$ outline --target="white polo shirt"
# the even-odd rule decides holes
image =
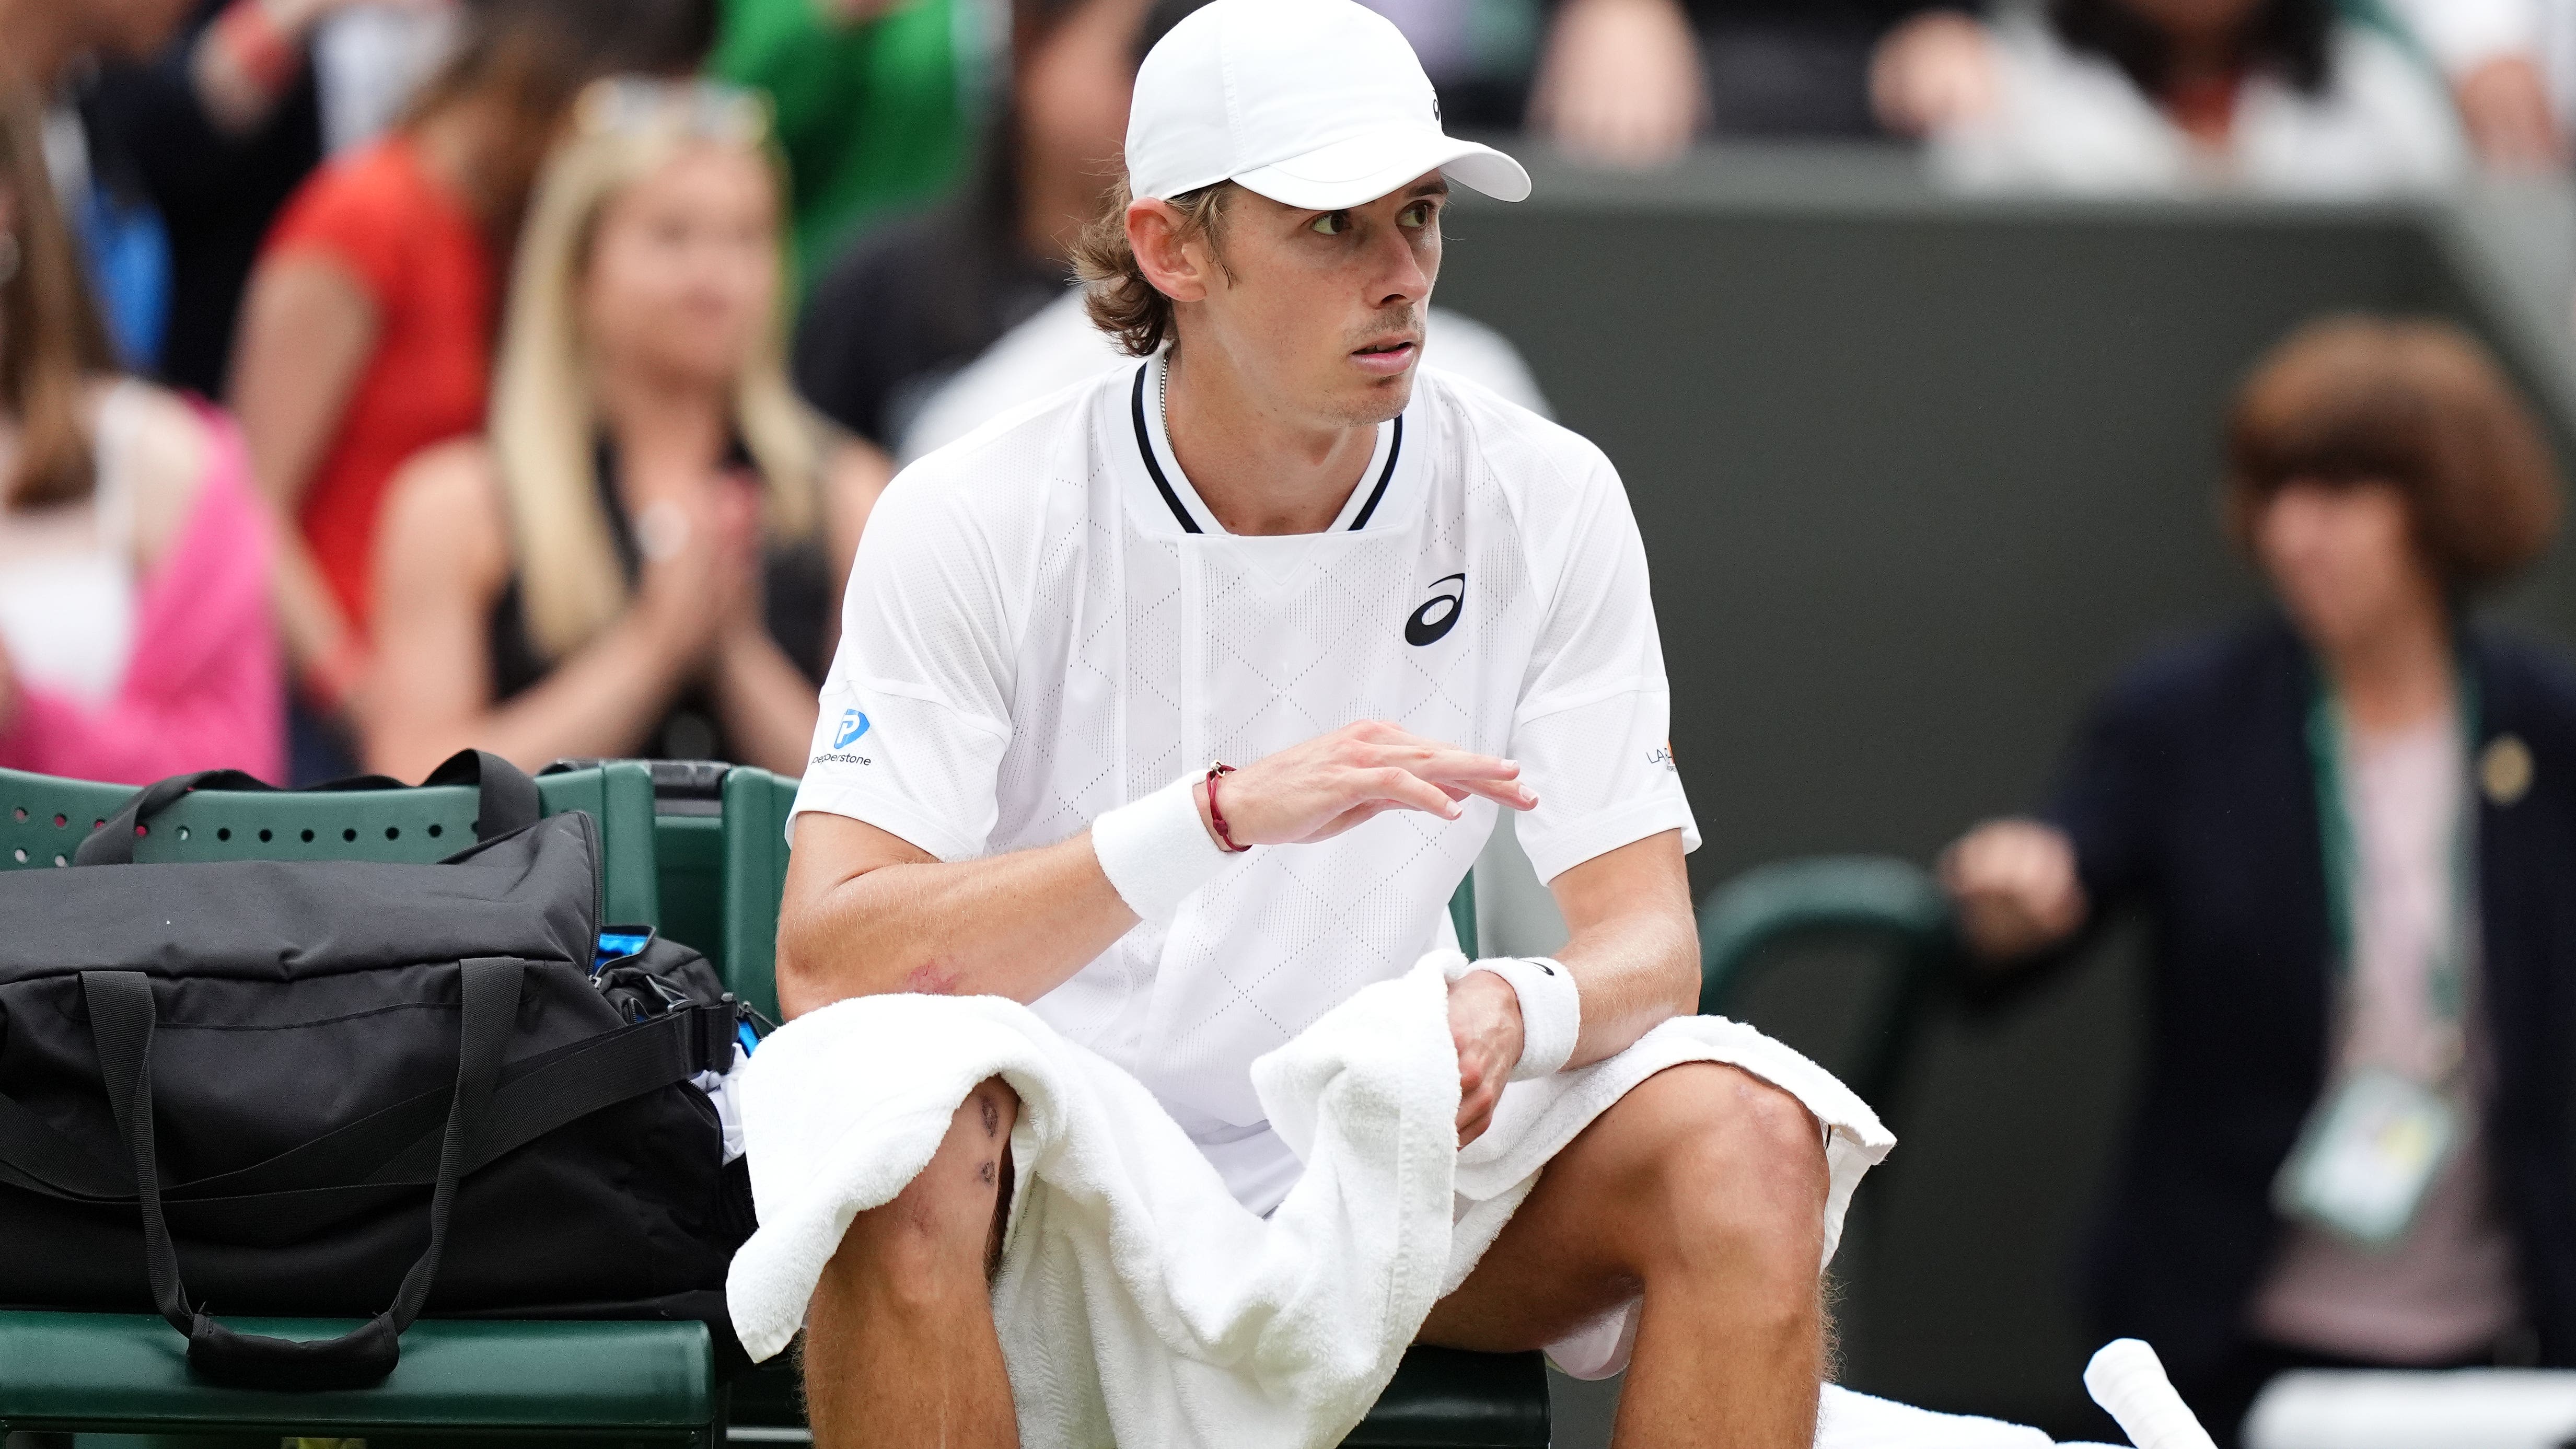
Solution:
[[[1329,531],[1301,536],[1228,535],[1179,468],[1161,427],[1159,358],[1105,375],[1003,416],[902,471],[873,509],[850,580],[840,649],[823,689],[816,741],[795,807],[862,819],[948,862],[1044,846],[1216,759],[1239,766],[1365,717],[1520,763],[1539,802],[1517,833],[1541,880],[1616,847],[1672,829],[1693,849],[1699,837],[1668,747],[1668,694],[1640,536],[1614,469],[1588,441],[1478,387],[1426,368]],[[1460,821],[1393,811],[1323,844],[1258,847],[1232,860],[1164,926],[1143,923],[1032,1006],[1050,1025],[1137,1075],[1207,1153],[1240,1199],[1264,1212],[1284,1195],[1300,1166],[1263,1119],[1247,1069],[1362,986],[1402,974],[1437,938],[1447,902],[1490,834],[1497,806],[1471,798]]]

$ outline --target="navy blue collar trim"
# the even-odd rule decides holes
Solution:
[[[1151,480],[1185,532],[1198,535],[1204,531],[1181,500],[1158,462],[1148,426],[1144,398],[1146,377],[1151,368],[1151,362],[1139,366],[1131,393],[1131,415],[1139,452]],[[1393,421],[1393,431],[1387,458],[1371,493],[1349,528],[1356,532],[1365,527],[1385,495],[1401,455],[1405,422],[1400,414]]]
[[[1358,531],[1366,525],[1385,494],[1401,453],[1404,429],[1403,417],[1400,413],[1393,421],[1393,431],[1387,459],[1370,496],[1350,526],[1350,531]]]
[[[1137,444],[1149,476],[1185,532],[1199,535],[1204,531],[1182,503],[1157,460],[1147,424],[1144,399],[1146,376],[1152,365],[1148,362],[1138,367],[1131,399],[1131,411]]]

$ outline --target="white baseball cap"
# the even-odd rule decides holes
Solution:
[[[1500,200],[1519,201],[1531,191],[1527,173],[1516,160],[1492,148],[1444,135],[1434,90],[1409,44],[1391,22],[1352,0],[1214,0],[1178,22],[1148,53],[1137,75],[1124,151],[1132,196],[1165,199],[1228,179],[1291,207],[1336,210],[1372,201],[1433,170]]]

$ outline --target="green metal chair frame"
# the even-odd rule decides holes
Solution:
[[[1409,1350],[1375,1409],[1344,1443],[1352,1449],[1546,1449],[1550,1428],[1547,1380],[1541,1354],[1487,1354],[1419,1347]],[[789,853],[785,830],[796,790],[796,781],[748,767],[732,769],[722,783],[723,909],[714,950],[689,940],[711,956],[735,996],[776,1020],[775,937]],[[737,1424],[791,1428],[805,1424],[792,1369],[781,1360],[737,1381],[732,1416]],[[1472,876],[1448,903],[1453,924],[1469,956],[1477,950]],[[660,822],[666,830],[681,829],[667,815]]]
[[[1850,1085],[1883,1114],[1890,1109],[1929,994],[1955,969],[1958,949],[1950,900],[1927,872],[1905,861],[1880,857],[1815,857],[1778,862],[1749,871],[1706,896],[1698,915],[1702,957],[1701,1013],[1726,1015],[1760,965],[1777,957],[1776,948],[1794,941],[1855,937],[1885,945],[1895,952],[1896,973],[1868,1030],[1866,1053]]]
[[[724,1400],[707,1329],[699,1323],[422,1320],[404,1335],[401,1363],[386,1383],[370,1389],[284,1394],[211,1386],[190,1376],[182,1340],[158,1316],[46,1311],[0,1311],[0,1430],[359,1436],[406,1441],[503,1435],[714,1446],[723,1440]],[[237,858],[432,861],[473,844],[476,790],[457,786],[413,790],[283,793],[200,791],[181,798],[152,822],[136,853],[143,862]],[[601,826],[606,914],[612,923],[660,925],[651,774],[642,762],[616,761],[538,777],[543,812],[588,809]],[[0,869],[40,869],[68,862],[79,840],[133,794],[132,788],[0,770]],[[326,1337],[354,1325],[312,1320],[242,1320],[253,1331],[288,1337]]]

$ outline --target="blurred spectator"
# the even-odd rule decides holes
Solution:
[[[168,382],[214,397],[222,392],[240,298],[262,238],[281,205],[324,155],[324,121],[311,45],[320,26],[353,7],[350,0],[199,0],[184,36],[149,64],[109,65],[86,90],[83,112],[132,164],[132,175],[163,223],[169,247],[168,306],[156,371]],[[412,0],[422,10],[446,0]]]
[[[1518,129],[1527,113],[1532,79],[1547,15],[1541,0],[1359,0],[1396,25],[1413,48],[1437,91],[1445,126],[1452,131]]]
[[[334,7],[318,26],[311,45],[325,153],[338,154],[373,140],[396,124],[422,86],[443,66],[458,42],[468,0],[334,0]]]
[[[1134,364],[1087,315],[1077,287],[1011,331],[934,393],[903,436],[898,460],[907,463],[974,430],[993,417],[1111,369]],[[1500,333],[1467,317],[1434,306],[1428,313],[1424,362],[1452,375],[1466,378],[1544,416],[1550,411],[1521,355]]]
[[[89,281],[104,304],[110,338],[126,365],[147,368],[157,364],[169,299],[170,263],[167,235],[130,154],[81,107],[83,84],[98,64],[118,61],[141,62],[159,52],[186,15],[191,0],[0,0],[0,77],[29,85],[49,106],[44,125],[47,168],[80,247]]]
[[[2465,604],[2543,554],[2557,525],[2561,489],[2536,419],[2482,348],[2449,323],[2336,319],[2303,329],[2268,359],[2239,396],[2231,424],[2228,512],[2234,534],[2270,579],[2280,611],[2153,658],[2116,684],[2094,710],[2044,816],[1980,825],[1943,859],[1967,940],[2000,972],[2059,962],[2129,907],[2146,917],[2154,950],[2147,1073],[2092,1264],[2095,1328],[2149,1339],[2222,1444],[2270,1375],[2300,1365],[2576,1364],[2576,1132],[2564,1072],[2576,1051],[2576,681],[2560,658],[2472,622]]]
[[[2562,167],[2568,163],[2570,121],[2576,118],[2576,0],[2387,0],[2449,78],[2463,124],[2481,157],[2508,170]]]
[[[369,764],[411,778],[462,746],[488,748],[533,769],[561,755],[718,758],[800,773],[815,724],[817,688],[836,644],[838,605],[861,525],[888,472],[880,455],[840,439],[789,391],[782,356],[782,184],[766,150],[763,103],[729,86],[620,79],[595,86],[582,101],[580,132],[548,166],[519,249],[487,436],[424,454],[398,477],[379,536],[376,706],[365,715]]]
[[[710,67],[718,76],[769,94],[790,179],[792,232],[799,290],[836,256],[854,233],[891,212],[925,203],[950,191],[970,166],[976,105],[986,90],[980,0],[724,0],[722,34]]]
[[[186,770],[231,766],[276,779],[283,761],[278,656],[266,600],[267,535],[237,435],[216,412],[119,377],[45,168],[39,107],[19,86],[0,83],[0,766],[136,785]]]
[[[817,284],[799,321],[795,379],[812,404],[855,433],[890,450],[929,395],[949,374],[1070,286],[1069,248],[1109,181],[1123,173],[1123,145],[1134,72],[1154,40],[1204,0],[1085,0],[1012,0],[1010,91],[965,193],[943,207],[860,239]]]
[[[1613,164],[1645,167],[1675,158],[1701,129],[1736,136],[1863,136],[1876,134],[1868,81],[1873,47],[1892,25],[1952,0],[1560,0],[1532,98],[1531,126],[1575,155]]]
[[[2333,0],[2050,0],[2045,15],[2013,14],[1986,25],[1955,15],[1925,15],[1889,37],[1876,64],[1873,93],[1889,130],[1929,135],[1935,162],[1952,180],[1972,186],[2039,186],[2095,191],[2168,191],[2205,185],[2240,186],[2286,195],[2352,195],[2434,185],[2456,176],[2466,158],[2449,100],[2436,78],[2389,32],[2337,16]]]
[[[459,48],[394,134],[328,164],[296,193],[264,246],[245,299],[230,387],[261,483],[276,508],[299,526],[280,546],[278,612],[302,691],[292,715],[295,778],[302,782],[347,772],[352,692],[365,675],[369,576],[378,510],[390,476],[412,453],[482,426],[498,277],[536,172],[582,84],[615,71],[687,74],[703,59],[715,28],[712,0],[474,0]]]

